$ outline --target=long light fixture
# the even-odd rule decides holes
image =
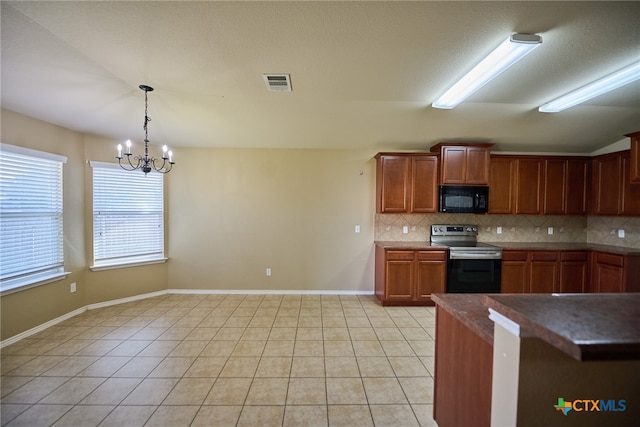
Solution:
[[[145,94],[145,114],[143,127],[145,132],[144,147],[144,155],[138,155],[134,156],[135,164],[131,162],[131,148],[132,144],[130,140],[126,140],[126,151],[124,154],[122,145],[118,143],[117,150],[117,158],[120,166],[124,169],[130,171],[140,169],[146,174],[154,170],[160,173],[166,173],[170,172],[174,163],[172,150],[170,152],[165,144],[162,148],[163,152],[161,159],[154,158],[149,156],[148,139],[148,122],[152,120],[148,117],[148,107],[147,96],[148,92],[153,91],[152,87],[145,85],[138,86]],[[127,157],[128,166],[122,163],[123,154]],[[163,161],[159,165],[159,160]]]
[[[433,103],[431,107],[443,109],[452,109],[464,100],[530,52],[542,43],[542,37],[534,34],[512,34],[491,53]]]
[[[539,107],[539,112],[553,113],[562,111],[613,90],[638,80],[640,80],[640,60],[613,73],[573,91]]]

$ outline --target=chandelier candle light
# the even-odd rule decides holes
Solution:
[[[120,166],[124,169],[130,171],[140,169],[146,174],[154,170],[160,173],[166,173],[170,172],[174,163],[172,151],[169,150],[165,144],[162,148],[163,152],[160,165],[156,164],[160,160],[149,156],[148,147],[148,122],[152,120],[148,117],[148,107],[147,96],[148,92],[153,91],[152,87],[145,85],[140,85],[139,88],[145,92],[145,115],[143,128],[145,132],[144,147],[144,156],[138,155],[134,156],[135,164],[131,162],[131,146],[132,144],[130,140],[126,140],[126,151],[125,155],[129,166],[121,163],[123,152],[123,147],[119,143],[117,147],[117,158]]]

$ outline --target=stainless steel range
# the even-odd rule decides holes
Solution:
[[[474,225],[457,225],[437,224],[431,226],[431,242],[447,246],[449,250],[447,265],[447,293],[500,293],[502,248],[477,241],[478,227]]]

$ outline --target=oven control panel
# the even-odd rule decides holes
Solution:
[[[475,225],[441,225],[435,224],[431,226],[431,236],[477,236],[478,232],[478,227]]]

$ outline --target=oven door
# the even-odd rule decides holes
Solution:
[[[496,255],[491,255],[472,253],[466,255],[454,253],[450,255],[448,262],[447,281],[447,293],[500,293],[501,289],[501,266],[502,262],[501,258],[495,258]]]

